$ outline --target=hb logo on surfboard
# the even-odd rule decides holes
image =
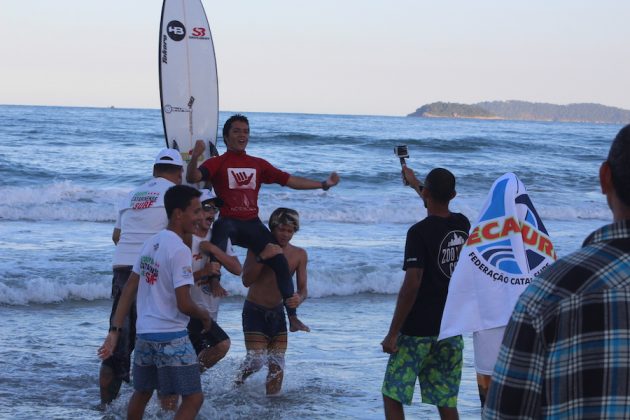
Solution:
[[[175,20],[169,22],[166,28],[168,36],[174,41],[180,41],[184,39],[186,35],[186,29],[184,25],[180,22]]]

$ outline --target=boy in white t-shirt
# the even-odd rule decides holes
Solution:
[[[141,418],[154,390],[162,397],[182,394],[182,402],[175,414],[175,418],[193,419],[199,411],[203,402],[199,366],[195,352],[189,339],[186,328],[191,316],[201,320],[205,330],[210,330],[212,322],[209,312],[195,304],[190,295],[190,290],[194,285],[191,249],[183,242],[183,237],[194,232],[202,217],[199,190],[189,186],[179,185],[169,188],[164,197],[164,204],[168,219],[168,227],[146,241],[123,290],[107,336],[98,353],[102,359],[110,356],[118,341],[122,322],[129,311],[135,298],[137,311],[136,329],[137,333],[133,367],[133,377],[134,393],[130,400],[127,414],[128,418]]]

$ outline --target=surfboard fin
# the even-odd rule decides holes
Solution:
[[[218,156],[219,156],[219,153],[216,147],[213,142],[209,141],[208,143],[210,155],[211,157]]]

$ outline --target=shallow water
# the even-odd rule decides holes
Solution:
[[[226,358],[201,376],[205,399],[199,418],[205,419],[226,418],[340,418],[379,419],[383,417],[380,389],[387,360],[379,345],[387,331],[395,303],[395,295],[361,295],[308,299],[300,309],[301,317],[308,322],[312,333],[290,333],[286,364],[286,376],[281,396],[270,398],[264,395],[265,370],[255,374],[241,387],[236,389],[232,384],[245,353],[240,323],[241,297],[227,298],[221,305],[219,322],[232,339],[232,347]],[[99,361],[95,353],[107,333],[107,315],[111,306],[107,300],[92,302],[67,302],[58,304],[0,307],[5,339],[0,341],[0,418],[125,418],[127,402],[132,392],[131,386],[123,385],[121,396],[103,413],[94,409],[98,402],[98,377]],[[471,350],[471,342],[467,337],[459,407],[462,418],[479,418],[479,407]],[[413,405],[406,410],[410,418],[431,418],[436,416],[435,407],[421,404],[417,393]],[[147,418],[170,418],[160,411],[155,396],[147,407]]]

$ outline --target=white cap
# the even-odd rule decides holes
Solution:
[[[216,198],[216,194],[212,191],[207,189],[201,189],[200,192],[201,190],[200,202],[202,203],[208,200],[211,200]]]
[[[184,167],[184,164],[182,158],[179,151],[174,149],[164,148],[158,154],[155,160],[154,164],[167,164]]]

